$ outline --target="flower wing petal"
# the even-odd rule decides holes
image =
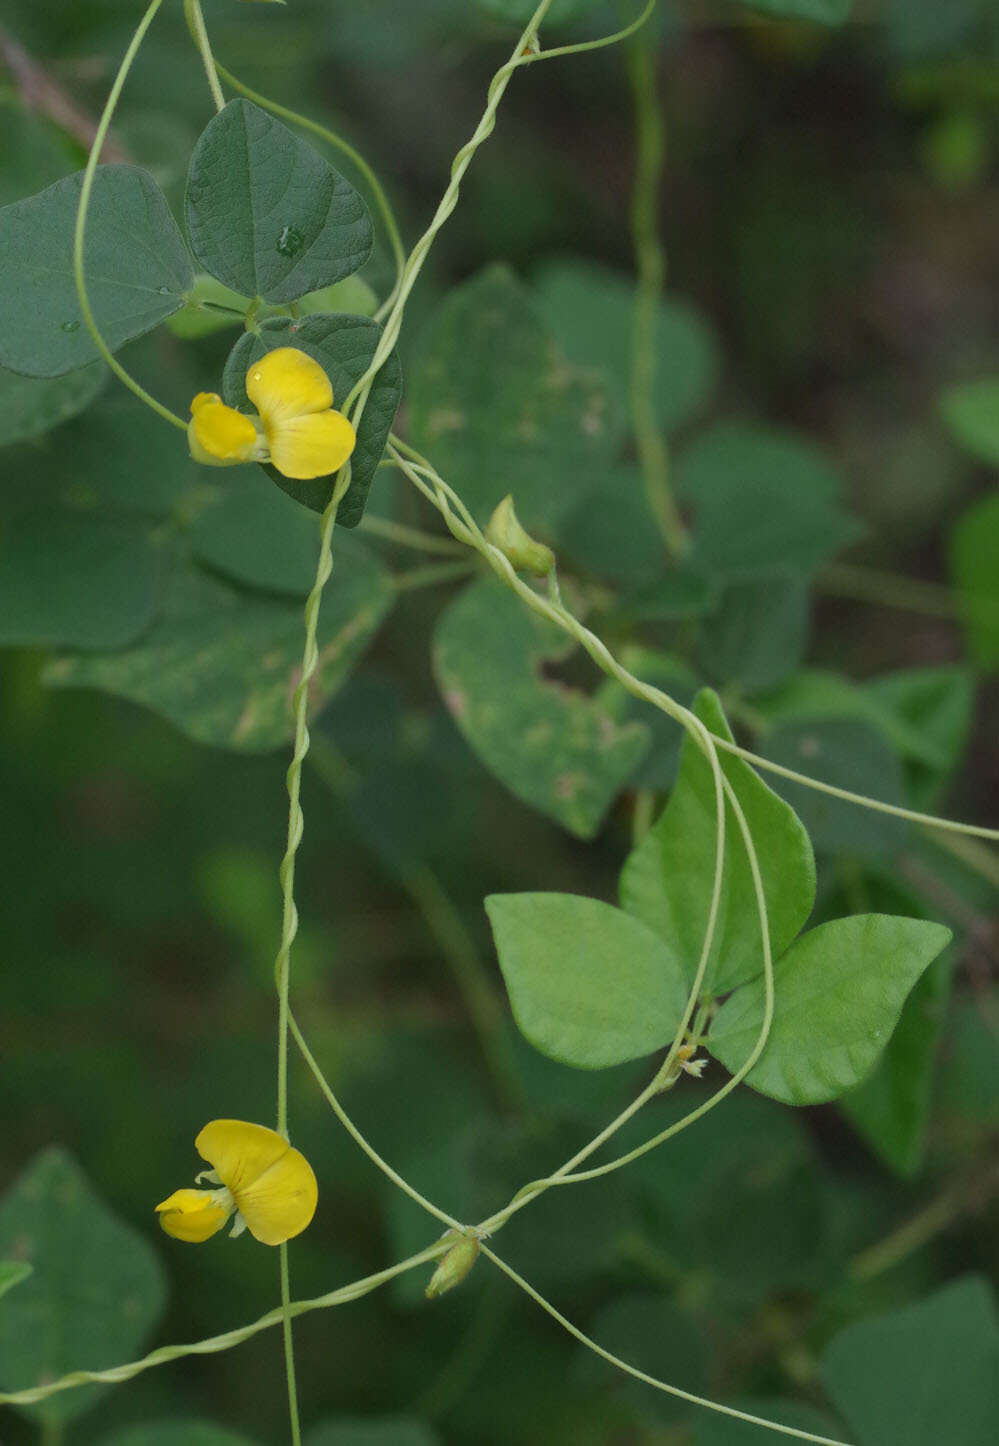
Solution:
[[[182,1241],[199,1243],[208,1239],[224,1226],[231,1212],[213,1201],[211,1192],[192,1189],[180,1189],[156,1206],[162,1228],[169,1235]]]
[[[258,434],[251,418],[223,404],[216,394],[199,393],[192,403],[192,417],[188,427],[189,450],[196,461],[209,465],[227,465],[251,459],[258,448]]]
[[[333,391],[329,378],[320,365],[300,350],[290,347],[282,347],[269,352],[249,368],[246,378],[246,394],[260,414],[268,431],[290,418],[323,412],[333,405]]]
[[[251,1234],[263,1244],[279,1245],[302,1232],[310,1223],[315,1212],[318,1196],[317,1181],[309,1163],[299,1151],[289,1147],[286,1153],[252,1183],[239,1191],[237,1198],[238,1208]]]
[[[290,1148],[288,1142],[277,1132],[261,1125],[240,1120],[220,1119],[208,1123],[199,1133],[195,1141],[196,1150],[215,1170],[225,1186],[236,1196],[268,1171]]]
[[[286,477],[303,480],[328,475],[337,471],[351,455],[356,444],[356,434],[350,421],[339,412],[328,410],[313,415],[299,416],[282,422],[269,431],[270,452],[273,465]]]

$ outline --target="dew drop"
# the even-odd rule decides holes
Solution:
[[[304,243],[304,239],[301,233],[290,225],[285,225],[280,232],[276,245],[277,252],[284,256],[294,256],[301,250]]]
[[[159,294],[163,296],[169,296],[173,294],[172,290],[169,286],[163,285],[157,288]]]
[[[68,333],[72,333],[78,330],[81,321],[74,319],[61,322],[61,331]]]

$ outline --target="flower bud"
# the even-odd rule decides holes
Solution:
[[[555,556],[551,549],[530,537],[518,520],[515,511],[512,496],[508,494],[495,509],[485,530],[487,540],[502,551],[515,569],[528,571],[538,577],[546,577],[555,565]]]
[[[473,1267],[479,1254],[480,1246],[478,1237],[470,1234],[458,1236],[456,1232],[448,1232],[456,1237],[456,1242],[439,1262],[425,1292],[427,1299],[434,1299],[462,1283]]]

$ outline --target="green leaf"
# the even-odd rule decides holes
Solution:
[[[929,967],[907,998],[898,1024],[879,1062],[865,1081],[840,1099],[840,1108],[875,1154],[902,1178],[914,1178],[923,1162],[936,1055],[950,991],[951,961],[945,956]]]
[[[886,1045],[913,985],[951,939],[951,932],[939,923],[868,913],[826,923],[803,935],[775,964],[775,1016],[766,1048],[746,1079],[753,1088],[785,1103],[800,1105],[821,1103],[839,1096],[864,1080]],[[733,1074],[749,1055],[760,1032],[764,1014],[764,983],[761,977],[737,990],[723,1005],[712,1026],[707,1047]]]
[[[256,468],[235,468],[216,489],[214,496],[194,520],[189,535],[195,557],[237,582],[270,591],[304,596],[312,589],[318,560],[319,528],[314,514],[288,502]]]
[[[661,934],[680,959],[687,981],[693,980],[701,954],[714,880],[716,844],[716,801],[712,769],[695,741],[688,736],[684,741],[679,776],[664,812],[625,862],[619,885],[622,907]],[[719,749],[719,763],[742,808],[759,856],[774,957],[786,949],[808,919],[815,898],[815,867],[809,838],[794,812],[740,759]],[[726,801],[726,832],[723,884],[715,938],[704,982],[704,991],[717,995],[754,976],[764,967],[756,898],[746,852],[730,804]],[[699,694],[693,710],[713,734],[732,741],[717,695],[706,689]]]
[[[484,900],[517,1026],[542,1054],[577,1068],[600,1069],[647,1055],[670,1042],[679,1024],[686,1002],[686,989],[680,964],[662,939],[638,920],[603,902],[566,893],[528,893],[491,896]]]
[[[151,329],[180,307],[194,278],[186,248],[161,191],[148,173],[128,165],[101,165],[95,173],[85,241],[84,266],[89,300],[99,329],[112,352]],[[86,366],[99,355],[80,313],[72,270],[72,242],[83,172],[56,182],[38,195],[0,209],[0,251],[5,263],[0,275],[0,311],[5,319],[0,335],[0,365],[31,376],[52,377]]]
[[[999,1324],[993,1292],[984,1277],[966,1276],[911,1306],[850,1325],[832,1340],[825,1353],[821,1370],[831,1398],[856,1434],[859,1446],[984,1446],[999,1437]]]
[[[571,363],[604,369],[610,374],[612,389],[622,425],[628,415],[632,365],[635,279],[595,263],[580,259],[547,263],[534,277],[542,307],[558,341]],[[692,305],[671,297],[659,303],[655,337],[656,363],[655,406],[661,426],[671,431],[701,412],[713,392],[720,368],[719,348],[707,323]]]
[[[895,806],[907,805],[899,757],[872,726],[858,719],[822,719],[787,725],[766,736],[758,749],[762,757],[828,784]],[[877,859],[897,852],[905,840],[907,825],[904,820],[873,810],[774,775],[773,786],[799,814],[817,850]]]
[[[181,574],[164,616],[136,648],[112,654],[60,658],[49,665],[43,677],[50,685],[95,687],[146,706],[172,722],[195,741],[244,752],[268,751],[289,742],[295,730],[291,699],[299,676],[303,643],[302,607],[236,592],[208,578]],[[324,595],[319,628],[319,667],[310,688],[310,716],[317,715],[343,681],[373,636],[393,600],[392,584],[382,568],[352,540],[338,548],[334,573]]]
[[[698,652],[704,671],[724,685],[738,684],[748,694],[774,687],[796,669],[803,657],[807,641],[809,617],[808,592],[803,582],[792,578],[770,578],[736,585],[725,589],[719,610],[705,620],[699,639]]]
[[[440,1438],[434,1429],[417,1420],[401,1416],[376,1418],[372,1417],[343,1416],[322,1421],[305,1434],[305,1446],[438,1446]]]
[[[101,1446],[253,1446],[250,1438],[208,1421],[176,1418],[160,1421],[151,1421],[118,1430],[101,1442]]]
[[[969,650],[973,659],[984,668],[993,669],[999,664],[999,494],[991,493],[964,512],[952,530],[949,541],[949,562],[954,585],[963,595],[960,602]]]
[[[734,423],[717,423],[679,456],[675,470],[676,495],[693,510],[693,540],[688,565],[730,582],[783,574],[805,579],[863,533],[862,525],[840,508],[841,480],[821,450],[790,434]]]
[[[239,338],[226,362],[222,389],[226,404],[251,411],[244,386],[249,367],[269,351],[291,345],[317,360],[329,377],[334,391],[334,406],[342,405],[373,359],[383,330],[376,322],[350,314],[323,314],[295,320],[270,319],[262,322],[258,331]],[[402,373],[397,353],[393,351],[375,378],[357,433],[357,444],[351,459],[351,484],[340,505],[337,520],[342,527],[355,527],[362,517],[373,478],[380,462],[402,395]],[[312,510],[322,513],[332,494],[334,478],[330,476],[302,481],[284,477],[270,466],[266,472],[289,495]]]
[[[842,1436],[842,1430],[829,1415],[808,1404],[781,1398],[751,1398],[735,1401],[735,1406],[746,1413],[793,1428],[834,1439]],[[697,1414],[694,1420],[695,1433],[694,1446],[773,1446],[774,1439],[781,1439],[771,1430],[705,1411]]]
[[[107,372],[102,363],[92,365],[58,378],[35,378],[0,369],[0,447],[40,436],[87,408],[102,388]]]
[[[611,436],[608,398],[603,376],[571,367],[549,332],[532,296],[505,269],[494,266],[448,295],[428,329],[410,379],[408,394],[413,445],[430,455],[442,476],[455,488],[478,521],[484,524],[502,498],[512,491],[520,520],[529,532],[550,528],[586,494],[610,456]]]
[[[124,647],[147,631],[160,609],[167,570],[167,557],[162,545],[152,538],[147,525],[139,518],[115,518],[61,509],[29,512],[12,519],[0,532],[0,646],[59,646],[90,649]]]
[[[999,466],[999,376],[993,376],[951,387],[940,396],[939,405],[942,417],[955,440],[974,457],[990,465]]]
[[[145,1237],[110,1211],[93,1190],[77,1163],[63,1149],[51,1148],[39,1153],[0,1200],[0,1256],[16,1255],[33,1266],[33,1273],[0,1308],[0,1359],[5,1389],[26,1388],[79,1368],[102,1369],[133,1358],[160,1317],[166,1293],[162,1267]],[[61,1393],[38,1405],[19,1408],[34,1419],[66,1421],[94,1403],[95,1387]]]
[[[641,724],[618,725],[596,702],[580,692],[545,681],[540,672],[542,663],[566,657],[575,647],[556,627],[531,613],[498,581],[488,578],[468,586],[441,615],[434,635],[433,663],[441,694],[462,733],[483,764],[516,796],[582,838],[593,836],[618,792],[624,787],[648,746],[648,736]]]
[[[339,281],[357,271],[370,256],[374,238],[370,218],[359,193],[308,144],[269,114],[245,99],[235,99],[213,118],[200,137],[191,159],[186,196],[186,219],[193,252],[205,270],[234,291],[274,303],[286,303]]]
[[[33,1267],[29,1262],[5,1261],[0,1261],[0,1297],[29,1277],[33,1271]]]
[[[781,19],[812,21],[830,26],[839,26],[849,20],[853,7],[853,0],[735,0],[736,4]]]
[[[536,0],[476,0],[480,8],[498,18],[521,27],[531,18],[537,8]],[[554,0],[545,18],[544,28],[552,27],[572,22],[594,7],[596,0]]]

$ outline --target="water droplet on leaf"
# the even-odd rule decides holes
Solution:
[[[301,250],[304,243],[304,239],[301,233],[289,224],[281,229],[276,245],[278,253],[285,256],[294,256]]]
[[[61,330],[67,333],[78,331],[81,321],[74,319],[61,322]]]
[[[158,294],[164,296],[168,296],[173,294],[172,290],[169,286],[163,285],[158,288]]]

